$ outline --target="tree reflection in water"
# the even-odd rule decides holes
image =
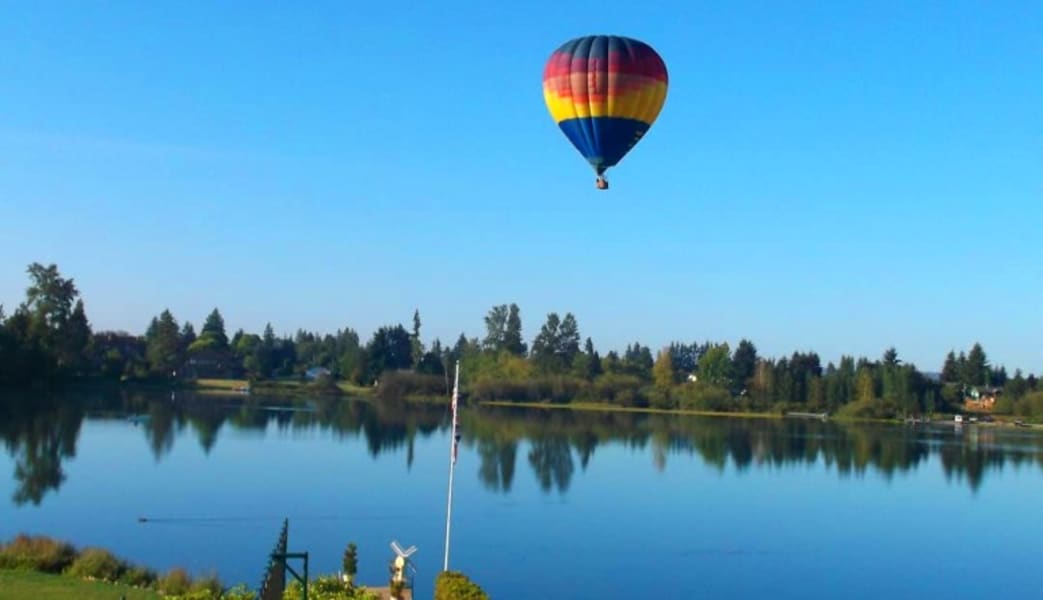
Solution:
[[[1043,437],[1035,432],[977,426],[954,429],[951,425],[911,426],[822,422],[813,420],[694,417],[631,413],[479,407],[465,407],[461,412],[462,447],[472,448],[478,459],[477,476],[486,489],[499,493],[511,492],[519,450],[523,451],[543,493],[565,493],[573,481],[577,463],[585,471],[600,446],[615,445],[647,451],[652,468],[665,471],[673,455],[695,456],[715,469],[743,471],[819,463],[842,477],[860,476],[871,470],[887,477],[913,470],[935,457],[947,477],[978,491],[990,471],[999,471],[1008,465],[1043,465]],[[158,463],[171,452],[183,428],[190,427],[204,452],[209,454],[225,431],[254,432],[262,437],[268,429],[329,431],[337,438],[362,438],[372,457],[401,450],[408,469],[413,463],[417,436],[448,435],[449,415],[446,406],[357,400],[275,400],[250,397],[221,398],[142,393],[100,392],[59,395],[32,392],[0,397],[0,438],[14,462],[14,504],[40,504],[49,492],[58,490],[65,480],[62,461],[75,456],[78,436],[85,417],[130,417],[142,428],[148,448]]]

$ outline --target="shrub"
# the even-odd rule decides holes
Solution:
[[[400,399],[412,396],[446,396],[446,380],[444,376],[438,375],[422,374],[406,371],[387,371],[381,375],[377,389],[377,395],[382,399]]]
[[[679,403],[681,408],[691,410],[714,411],[731,411],[737,408],[730,394],[726,389],[710,384],[698,382],[685,384],[680,391],[681,398]]]
[[[434,600],[488,600],[488,595],[476,584],[469,579],[462,573],[455,571],[443,571],[436,577]]]
[[[1014,413],[1015,403],[1011,397],[1007,396],[1001,396],[996,401],[993,408],[993,413],[1001,415],[1010,415]]]
[[[19,535],[9,543],[0,547],[0,568],[33,570],[50,573],[60,573],[70,566],[76,558],[75,549],[69,544],[41,536],[32,537],[24,535]]]
[[[588,395],[589,399],[597,401],[606,402],[626,407],[644,407],[648,405],[648,400],[641,394],[642,382],[638,377],[632,375],[606,374],[595,380]]]
[[[240,584],[228,590],[221,596],[221,600],[256,600],[256,595],[253,591],[248,589],[244,584]]]
[[[158,579],[156,584],[159,592],[165,595],[184,595],[189,592],[191,584],[191,580],[187,572],[182,568],[174,568]]]
[[[486,377],[481,377],[469,387],[470,396],[478,402],[489,401],[529,402],[538,400],[533,398],[528,380],[512,379],[498,379]]]
[[[325,575],[309,580],[308,600],[376,600],[377,596],[367,591],[363,588],[359,588],[348,585],[335,575]],[[301,600],[303,596],[301,583],[293,579],[287,586],[284,593],[283,600]]]
[[[120,582],[130,586],[146,588],[152,586],[157,581],[157,575],[153,570],[138,566],[129,566],[120,578]]]
[[[534,378],[501,378],[484,376],[478,379],[469,389],[470,397],[477,401],[541,402],[568,403],[587,392],[589,385],[585,380],[570,376],[549,376]]]
[[[1027,416],[1037,420],[1043,418],[1043,391],[1036,391],[1025,396],[1017,403],[1019,407],[1024,407],[1019,411],[1023,416]]]
[[[319,395],[325,395],[334,396],[341,395],[344,393],[337,384],[335,380],[331,375],[324,373],[320,373],[313,381],[306,384],[305,388],[308,392]]]
[[[849,403],[840,408],[837,412],[837,418],[860,419],[885,419],[894,418],[897,414],[897,408],[893,402],[881,400],[872,400],[870,401],[858,401]]]
[[[670,389],[662,387],[656,387],[651,390],[648,395],[649,404],[652,408],[661,409],[672,409],[677,408],[677,399]]]
[[[127,569],[127,565],[118,559],[109,551],[98,548],[87,548],[82,551],[73,562],[66,572],[70,575],[81,578],[102,580],[110,582],[117,582]]]
[[[188,597],[192,599],[206,600],[210,598],[216,599],[221,598],[224,589],[222,584],[216,575],[213,574],[195,579],[190,585]]]

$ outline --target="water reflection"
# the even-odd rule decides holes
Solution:
[[[16,485],[12,500],[17,506],[29,503],[38,506],[49,491],[58,489],[66,478],[62,468],[62,460],[75,457],[77,440],[84,416],[82,408],[74,403],[61,402],[46,396],[31,400],[26,396],[15,396],[0,402],[0,437],[14,462],[14,478]]]
[[[599,446],[614,444],[647,452],[651,468],[666,471],[673,456],[691,455],[720,470],[733,467],[736,471],[820,464],[843,477],[858,476],[872,470],[889,477],[916,469],[934,455],[947,477],[979,490],[990,471],[999,471],[1008,465],[1043,465],[1043,436],[1027,431],[982,427],[858,425],[791,419],[700,418],[625,413],[469,407],[461,413],[464,446],[474,450],[478,458],[477,477],[490,492],[510,493],[521,448],[543,492],[566,494],[578,468],[586,471]],[[282,401],[118,392],[58,396],[36,393],[0,398],[0,437],[14,462],[14,504],[40,504],[49,492],[58,490],[65,480],[62,461],[75,456],[78,433],[85,418],[124,418],[140,427],[155,461],[162,461],[187,427],[205,454],[211,453],[225,431],[255,432],[261,436],[272,425],[279,430],[316,429],[332,432],[336,438],[362,437],[371,456],[403,450],[407,467],[412,466],[416,438],[447,432],[447,407],[429,404],[379,403],[357,400]]]

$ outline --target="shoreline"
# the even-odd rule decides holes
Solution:
[[[1006,415],[993,416],[994,421],[988,422],[981,421],[957,423],[953,421],[954,414],[940,413],[939,418],[911,423],[902,418],[861,418],[830,415],[823,418],[801,415],[788,416],[787,414],[771,412],[745,412],[711,411],[692,409],[665,409],[649,407],[625,407],[593,402],[560,403],[493,401],[480,401],[477,406],[527,408],[549,410],[568,410],[592,412],[611,412],[687,416],[716,417],[751,419],[795,419],[819,421],[832,421],[844,423],[871,423],[901,425],[906,424],[973,427],[999,427],[1040,431],[1043,425],[1026,422],[1020,425],[1015,423],[1016,418]]]
[[[784,414],[767,412],[740,412],[718,411],[706,411],[691,409],[665,409],[649,407],[628,407],[596,402],[552,403],[499,401],[479,401],[477,406],[529,408],[553,410],[558,409],[593,412],[612,412],[690,416],[702,416],[725,417],[778,419],[785,418]]]
[[[116,389],[129,391],[162,392],[186,391],[208,397],[237,398],[275,398],[358,399],[372,402],[387,401],[433,404],[448,404],[452,400],[446,395],[408,395],[398,398],[381,398],[376,387],[365,387],[346,382],[337,382],[337,392],[309,387],[309,383],[296,380],[282,380],[251,382],[245,379],[228,379],[202,378],[194,380],[171,382],[141,381],[121,381],[90,379],[68,382],[64,387],[75,389]],[[845,423],[918,424],[958,427],[998,427],[1036,431],[1043,430],[1043,425],[1012,415],[996,415],[971,411],[956,413],[939,413],[931,420],[911,423],[904,418],[863,418],[842,416],[834,414],[821,418],[807,413],[788,415],[784,413],[761,411],[717,411],[679,408],[631,407],[588,401],[562,403],[500,400],[487,400],[473,403],[477,406],[501,408],[507,407],[548,410],[570,410],[574,411],[755,419],[781,419],[788,418],[835,421]],[[954,423],[953,416],[962,413],[965,417],[989,415],[993,420],[989,421]]]

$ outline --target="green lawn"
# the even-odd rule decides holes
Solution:
[[[238,393],[238,389],[249,385],[248,380],[236,379],[211,379],[201,378],[193,382],[193,387],[202,393]],[[259,382],[253,386],[256,393],[284,393],[288,395],[295,395],[300,394],[307,395],[309,392],[303,383],[295,379],[284,379],[280,380],[271,380]],[[336,384],[344,392],[350,396],[365,396],[372,395],[374,389],[356,385],[345,381],[341,381]]]
[[[0,570],[0,600],[30,599],[35,600],[118,600],[122,598],[129,600],[160,600],[160,596],[154,592],[126,586],[81,580],[76,578],[25,571]]]

